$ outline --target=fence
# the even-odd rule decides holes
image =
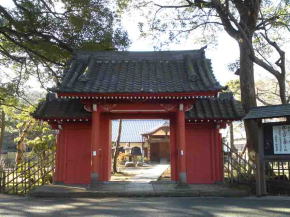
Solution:
[[[55,153],[50,151],[45,151],[36,156],[32,158],[25,159],[22,163],[16,165],[15,168],[10,168],[6,167],[0,168],[0,192],[3,193],[14,194],[18,194],[22,195],[26,194],[35,187],[50,183],[52,183],[52,179],[54,170],[54,160]]]
[[[238,153],[234,151],[231,147],[225,144],[224,145],[224,150],[226,150],[224,153],[224,177],[226,182],[233,183],[253,183],[255,180],[255,163],[250,160],[243,157]]]
[[[255,172],[256,168],[254,162],[243,157],[238,153],[232,150],[228,145],[224,144],[224,150],[226,150],[224,153],[224,178],[225,182],[231,183],[248,184],[255,186]],[[267,190],[268,194],[290,194],[290,161],[280,160],[281,161],[266,160],[265,163],[265,174]]]
[[[265,171],[267,187],[267,192],[273,194],[290,194],[290,161],[274,161],[270,160],[272,161],[266,161],[265,164]]]

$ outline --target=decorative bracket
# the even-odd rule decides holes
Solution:
[[[99,105],[100,109],[105,112],[109,112],[118,105],[116,104],[102,104],[104,105]]]
[[[175,104],[161,104],[159,105],[167,111],[167,112],[174,111],[177,109],[177,105]]]

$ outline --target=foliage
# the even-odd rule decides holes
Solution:
[[[6,70],[2,73],[8,74],[16,80],[19,85],[23,80],[27,80],[31,76],[37,77],[42,83],[45,88],[53,78],[55,82],[59,82],[60,75],[67,61],[76,49],[83,49],[90,50],[125,49],[128,44],[128,40],[127,33],[122,30],[121,26],[116,14],[112,11],[113,5],[109,0],[47,0],[13,0],[13,5],[10,9],[0,4],[0,66],[9,66],[10,70]]]
[[[232,92],[234,96],[237,100],[241,100],[240,88],[240,84],[239,80],[231,80],[227,82],[226,85],[231,92]]]
[[[207,1],[197,0],[185,0],[171,1],[169,0],[159,1],[137,0],[139,1],[123,0],[118,0],[121,10],[127,7],[133,11],[137,8],[147,19],[143,21],[139,24],[140,32],[145,36],[152,36],[157,47],[174,42],[179,42],[181,38],[191,37],[192,42],[204,45],[210,43],[214,43],[216,39],[216,31],[221,31],[225,30],[231,36],[237,40],[245,40],[242,32],[240,32],[245,25],[248,25],[249,31],[253,31],[255,37],[253,41],[263,39],[257,38],[264,30],[264,26],[269,30],[275,39],[283,39],[281,31],[285,32],[285,27],[288,31],[290,18],[289,14],[290,6],[289,1],[282,0],[278,1],[246,1],[228,0],[224,1],[216,0]],[[242,14],[247,10],[250,14]],[[248,20],[242,20],[248,17]],[[255,22],[258,24],[255,26]]]
[[[0,2],[0,75],[2,79],[0,82],[0,110],[2,109],[6,112],[5,129],[6,133],[13,133],[18,132],[19,136],[15,140],[18,151],[23,152],[27,148],[37,153],[47,149],[54,148],[54,133],[47,124],[34,120],[30,115],[34,108],[35,103],[30,104],[24,96],[28,91],[24,83],[33,77],[35,77],[40,81],[43,88],[59,83],[61,78],[61,74],[68,60],[72,55],[74,51],[79,49],[94,50],[100,50],[125,49],[129,42],[126,32],[122,30],[117,14],[114,11],[114,2],[109,0],[11,0],[11,7],[4,3]]]
[[[33,111],[36,108],[32,106],[28,106],[27,108],[26,106],[26,111],[23,111],[19,113],[13,113],[13,118],[17,121],[16,128],[20,133],[24,129],[25,125],[26,124],[30,122],[32,126],[29,130],[27,137],[24,140],[24,142],[27,146],[33,153],[37,154],[42,152],[45,150],[53,150],[55,147],[55,139],[53,130],[50,127],[46,122],[42,122],[34,119],[30,115]],[[19,137],[15,139],[15,142],[18,142],[20,138],[20,135]]]
[[[129,156],[130,155],[121,152],[121,154],[120,152],[117,159],[118,163],[119,164],[123,164],[127,161],[126,160]]]
[[[29,115],[34,111],[35,107],[30,105],[18,104],[17,107],[6,106],[2,106],[7,116],[6,125],[7,125],[6,129],[6,133],[10,133],[17,132],[18,136],[14,140],[17,150],[22,152],[31,151],[30,153],[33,155],[37,155],[42,152],[46,150],[55,150],[55,134],[54,132],[47,123],[36,120]],[[28,133],[24,133],[25,130]]]
[[[280,101],[279,88],[277,82],[273,79],[263,79],[265,80],[260,80],[256,81],[256,97],[259,105],[263,106],[268,105],[272,105],[279,104],[282,102]],[[226,83],[226,85],[231,92],[233,92],[235,98],[239,100],[241,99],[240,88],[240,84],[239,80],[230,80],[230,81]],[[289,87],[289,82],[286,82]]]
[[[262,80],[258,80],[256,83],[256,94],[257,100],[259,105],[266,105],[264,106],[270,105],[274,105],[281,104],[281,99],[279,91],[279,86],[276,80],[272,79],[266,79]],[[286,81],[286,84],[289,88],[289,82]],[[288,95],[287,91],[286,94],[287,95]]]
[[[285,69],[285,53],[272,37],[271,39],[268,34],[269,29],[279,30],[279,28],[287,30],[289,22],[289,1],[282,0],[278,1],[264,0],[266,1],[254,0],[249,1],[231,0],[205,0],[186,0],[172,1],[168,0],[162,1],[152,1],[140,0],[144,5],[146,1],[151,8],[147,10],[149,25],[142,23],[139,26],[142,35],[153,35],[158,41],[158,37],[161,41],[166,34],[169,42],[178,40],[183,36],[200,36],[199,43],[205,43],[209,40],[203,40],[206,39],[215,40],[215,32],[222,29],[238,43],[240,52],[239,67],[237,71],[240,79],[241,99],[244,109],[247,113],[253,107],[257,106],[255,89],[254,70],[254,62],[275,76],[278,82],[280,90],[281,102],[286,103],[287,101],[285,95],[286,90],[285,85],[286,70]],[[258,46],[253,45],[259,34],[279,55],[278,59],[275,63],[279,68],[279,70],[273,69],[272,64],[257,50]],[[258,143],[256,134],[257,126],[253,121],[245,121],[247,136],[247,145],[253,154]]]
[[[18,100],[17,99],[14,95],[15,91],[15,84],[11,83],[0,83],[0,110],[2,105],[5,105],[10,106],[8,105],[14,106],[16,105]]]
[[[282,0],[278,1],[273,1],[269,0],[265,1],[245,1],[229,0],[223,1],[217,0],[205,1],[199,0],[159,1],[150,1],[142,0],[136,1],[124,0],[120,0],[122,6],[126,5],[124,1],[142,10],[148,19],[139,24],[141,35],[146,36],[151,36],[155,41],[157,46],[163,46],[169,43],[175,42],[179,42],[181,38],[188,37],[192,40],[193,44],[197,43],[203,45],[216,42],[216,32],[223,30],[239,43],[241,52],[241,59],[229,67],[241,76],[241,86],[244,98],[243,103],[245,109],[255,106],[254,90],[253,63],[257,64],[275,76],[279,85],[281,102],[285,104],[287,100],[285,94],[287,88],[284,86],[286,70],[285,57],[285,53],[282,49],[284,43],[290,39],[289,36],[290,6],[289,1]],[[147,6],[142,8],[140,5]],[[245,102],[246,98],[249,103]],[[252,89],[246,88],[246,86]]]

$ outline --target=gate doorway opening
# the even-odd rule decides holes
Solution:
[[[171,180],[170,153],[170,127],[169,120],[165,119],[119,119],[115,120],[112,120],[111,145],[111,177],[110,181],[147,182],[162,180]]]

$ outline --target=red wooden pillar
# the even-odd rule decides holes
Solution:
[[[59,130],[59,132],[57,135],[56,154],[56,160],[55,177],[54,182],[57,183],[62,183],[65,181],[66,173],[66,166],[67,164],[66,159],[66,155],[65,148],[66,150],[65,135],[66,131],[64,130]]]
[[[61,156],[61,136],[59,131],[56,136],[56,146],[55,161],[55,165],[54,182],[58,183],[57,182],[63,181],[61,177],[61,162],[60,164]]]
[[[92,125],[91,130],[92,128],[91,135],[91,184],[94,184],[100,181],[100,162],[101,158],[100,139],[100,117],[101,113],[99,108],[98,108],[96,104],[93,104],[92,109]]]
[[[177,127],[176,125],[177,131],[177,144],[178,148],[179,174],[179,182],[183,183],[187,183],[186,170],[186,153],[185,146],[186,148],[185,141],[185,117],[184,104],[179,104],[179,108],[177,112]]]
[[[103,115],[102,115],[100,119],[101,127],[100,141],[99,151],[100,149],[101,151],[101,160],[100,158],[101,165],[99,173],[100,176],[99,181],[108,181],[110,180],[111,172],[111,127],[111,121],[107,116]]]
[[[171,172],[171,180],[176,181],[178,181],[178,153],[176,141],[176,120],[175,118],[171,118],[170,121],[170,154]]]
[[[217,152],[218,160],[218,175],[219,173],[218,177],[218,181],[223,181],[224,177],[223,178],[224,174],[224,170],[223,155],[223,151],[222,138],[220,133],[219,132],[219,128],[217,128],[216,131],[216,141],[218,142],[216,142],[218,153]]]

